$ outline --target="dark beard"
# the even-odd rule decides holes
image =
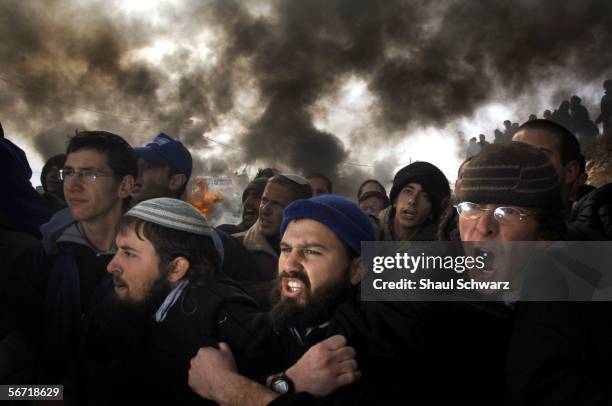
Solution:
[[[315,295],[311,296],[304,305],[300,304],[293,298],[281,298],[281,293],[280,282],[276,285],[272,292],[272,303],[275,303],[271,311],[271,315],[275,328],[288,327],[293,327],[302,330],[317,326],[331,319],[337,307],[342,303],[350,298],[354,287],[350,284],[350,270],[347,268],[342,277],[337,283],[328,286],[324,288]],[[295,275],[298,278],[304,281],[302,277]],[[309,282],[306,286],[310,288]]]
[[[167,278],[168,272],[162,271],[160,277],[154,281],[152,285],[149,289],[144,300],[137,302],[121,299],[114,294],[107,305],[106,314],[106,326],[112,330],[117,329],[131,329],[134,327],[143,327],[151,322],[153,316],[172,289],[171,285]]]
[[[171,284],[164,275],[154,282],[148,291],[145,298],[141,302],[136,302],[129,300],[122,300],[115,296],[115,305],[119,311],[130,312],[136,314],[141,314],[148,317],[152,317],[172,289]]]

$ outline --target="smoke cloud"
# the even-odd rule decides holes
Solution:
[[[375,103],[370,114],[373,131],[364,141],[372,148],[407,135],[417,127],[433,127],[441,130],[455,120],[470,116],[487,102],[538,93],[542,86],[559,83],[551,109],[573,92],[568,79],[577,84],[601,80],[611,73],[612,2],[599,0],[559,4],[556,0],[514,2],[475,0],[437,2],[392,0],[297,0],[245,1],[219,0],[159,6],[167,20],[124,14],[100,2],[30,1],[7,0],[0,3],[0,50],[0,119],[18,130],[19,136],[30,138],[44,158],[54,154],[63,141],[54,139],[72,133],[75,123],[116,132],[136,144],[151,138],[159,131],[166,131],[198,151],[213,146],[204,136],[215,132],[228,118],[239,117],[242,127],[233,134],[233,150],[225,149],[222,157],[196,162],[196,166],[217,175],[237,168],[244,163],[281,167],[298,173],[323,172],[339,184],[338,191],[352,195],[359,182],[372,173],[346,164],[354,143],[364,143],[363,134],[345,140],[316,125],[317,101],[334,94],[349,76],[364,79]],[[137,57],[142,50],[153,47],[160,41],[174,42],[174,49],[158,61]],[[243,89],[256,89],[256,107],[245,113],[241,108]],[[205,54],[197,46],[207,45]]]

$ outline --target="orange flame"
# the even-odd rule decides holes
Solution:
[[[210,192],[208,181],[202,177],[196,177],[193,181],[191,192],[189,200],[191,204],[195,206],[207,219],[212,212],[214,203],[223,200],[222,194],[214,192]]]

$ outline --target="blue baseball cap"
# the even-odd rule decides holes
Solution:
[[[134,151],[144,160],[151,163],[161,165],[170,165],[176,172],[186,174],[188,178],[192,175],[192,157],[190,153],[181,142],[172,138],[164,133],[159,133],[153,140],[142,147],[135,147]]]

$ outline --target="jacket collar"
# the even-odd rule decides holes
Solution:
[[[90,248],[99,255],[114,255],[116,251],[116,247],[113,245],[109,251],[104,252],[100,251],[93,246],[86,238],[82,227],[80,223],[77,222],[70,225],[61,232],[55,244],[62,242],[69,242],[86,246]]]
[[[267,253],[271,255],[275,258],[278,258],[278,255],[261,232],[261,228],[259,220],[258,220],[244,233],[243,244],[247,250],[252,251],[262,251]]]
[[[394,218],[395,211],[392,205],[379,212],[378,217],[380,228],[378,231],[378,237],[380,241],[393,241],[395,240],[391,231],[391,224]],[[437,240],[437,224],[430,221],[426,221],[425,226],[421,225],[416,233],[412,238],[413,241],[433,241]]]
[[[393,241],[393,238],[390,227],[390,223],[393,219],[392,212],[392,207],[391,205],[379,212],[378,217],[380,228],[377,238],[381,241]]]

